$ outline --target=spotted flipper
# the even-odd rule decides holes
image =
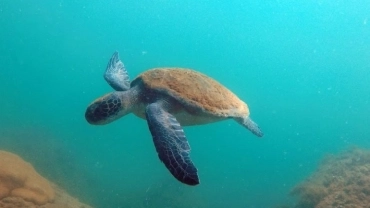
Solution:
[[[199,179],[197,174],[197,170],[194,165],[189,156],[190,151],[190,147],[186,138],[183,130],[181,126],[174,116],[169,113],[163,109],[160,103],[152,103],[147,106],[146,111],[146,117],[153,139],[156,150],[160,159],[165,165],[172,175],[181,182],[190,185],[195,185],[199,184]]]
[[[130,89],[130,80],[127,72],[122,61],[119,59],[119,55],[118,52],[114,52],[114,53],[108,63],[104,76],[105,79],[112,88],[118,91],[125,91],[129,89]]]

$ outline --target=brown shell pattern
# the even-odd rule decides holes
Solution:
[[[185,106],[189,106],[203,110],[205,113],[209,113],[217,116],[228,117],[243,117],[249,115],[249,111],[248,106],[233,93],[225,87],[215,80],[201,73],[190,69],[178,68],[155,68],[144,72],[135,79],[141,79],[145,87],[146,88],[153,91],[167,94],[173,97]]]

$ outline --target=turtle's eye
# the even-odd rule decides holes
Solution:
[[[121,108],[121,100],[116,95],[112,93],[102,97],[93,102],[87,109],[85,115],[86,120],[91,124],[105,124],[110,122],[116,119],[117,115]]]

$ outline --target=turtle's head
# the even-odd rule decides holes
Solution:
[[[90,104],[87,108],[85,113],[85,117],[87,121],[91,124],[97,125],[101,125],[106,124],[118,119],[132,111],[131,110],[129,99],[125,99],[126,97],[126,92],[114,92],[103,96],[97,99]]]

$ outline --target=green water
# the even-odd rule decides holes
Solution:
[[[275,1],[194,1],[147,0],[131,1],[82,1],[0,0],[0,148],[16,153],[33,164],[40,173],[86,203],[102,208],[145,207],[202,207],[265,208],[284,204],[293,206],[294,200],[288,193],[298,183],[310,175],[324,155],[337,152],[350,146],[370,147],[369,133],[370,73],[370,2],[365,0],[347,1],[342,0],[300,1],[285,0]],[[215,78],[248,103],[252,117],[266,134],[261,140],[231,120],[207,125],[184,128],[192,149],[191,156],[198,169],[201,184],[193,188],[177,182],[158,159],[145,121],[130,115],[106,126],[91,126],[84,120],[84,113],[88,104],[96,98],[112,90],[102,76],[107,63],[114,50],[118,50],[132,78],[150,67],[175,66],[193,68]]]

